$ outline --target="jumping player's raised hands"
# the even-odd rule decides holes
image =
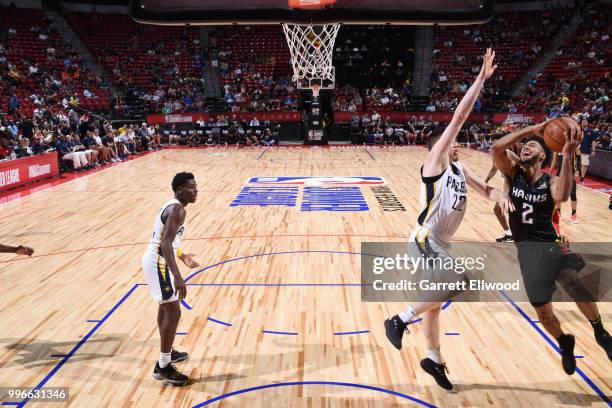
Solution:
[[[487,48],[485,55],[483,57],[483,61],[479,76],[480,76],[485,80],[489,79],[493,74],[497,68],[497,65],[494,65],[495,53],[491,48]]]

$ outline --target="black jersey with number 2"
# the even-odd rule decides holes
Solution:
[[[553,242],[557,240],[558,236],[552,222],[553,211],[555,206],[551,193],[550,186],[550,175],[545,173],[532,185],[528,183],[527,178],[523,170],[519,169],[511,182],[509,194],[515,210],[509,214],[510,227],[515,242],[528,241],[549,242]]]

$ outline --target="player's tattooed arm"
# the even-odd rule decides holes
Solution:
[[[469,116],[486,80],[495,72],[497,65],[494,65],[495,52],[488,48],[483,58],[483,63],[479,74],[460,102],[456,109],[451,121],[441,136],[428,155],[423,168],[423,176],[434,176],[440,174],[448,165],[449,161],[448,154],[448,150],[455,140],[463,125]]]
[[[559,177],[551,177],[551,194],[555,204],[567,201],[571,193],[573,182],[575,182],[575,175],[572,170],[572,165],[576,152],[579,147],[582,137],[582,130],[577,124],[572,122],[568,131],[564,132],[565,139],[566,141],[562,153],[564,158],[561,165],[561,168]]]
[[[186,287],[179,270],[176,260],[174,250],[172,245],[180,226],[184,223],[186,212],[184,208],[178,204],[170,205],[166,210],[167,211],[164,231],[161,241],[160,247],[164,258],[170,270],[174,277],[174,282],[180,301],[186,297]]]

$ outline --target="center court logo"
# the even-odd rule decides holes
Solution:
[[[406,211],[403,206],[387,186],[384,178],[376,176],[269,176],[265,177],[253,177],[247,180],[246,185],[229,207],[246,206],[278,206],[293,207],[297,206],[300,195],[301,186],[304,186],[302,190],[300,210],[305,212],[320,211],[345,212],[366,211],[370,209],[361,189],[361,185],[370,185],[373,193],[383,211]]]
[[[308,185],[313,186],[328,185],[332,185],[336,186],[341,185],[378,185],[387,184],[383,177],[365,176],[282,176],[277,177],[255,177],[251,178],[246,182],[249,184],[259,184]]]

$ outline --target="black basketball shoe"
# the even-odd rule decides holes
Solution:
[[[515,242],[513,241],[513,237],[514,236],[503,233],[505,234],[502,237],[496,238],[496,242]]]
[[[433,377],[438,385],[443,388],[449,391],[453,389],[453,385],[447,377],[445,372],[448,372],[448,370],[445,363],[438,364],[430,358],[426,358],[421,360],[420,364],[423,370]]]
[[[187,360],[189,356],[187,352],[180,352],[173,349],[172,348],[171,355],[171,363],[176,363],[181,362]]]
[[[567,334],[563,335],[559,342],[562,358],[562,365],[564,370],[566,374],[571,375],[575,372],[576,366],[576,361],[574,353],[575,341],[574,335]]]
[[[601,335],[596,336],[596,341],[606,352],[609,359],[610,360],[612,360],[612,337],[607,331],[603,331],[605,332]]]
[[[388,339],[396,349],[401,350],[402,346],[402,339],[405,332],[409,334],[410,333],[407,327],[407,324],[403,322],[399,316],[396,315],[391,318],[385,320],[384,324],[386,331],[386,336]]]
[[[185,375],[177,371],[175,367],[170,363],[166,367],[162,368],[159,366],[159,362],[157,362],[154,369],[153,373],[153,377],[158,380],[162,380],[166,382],[170,383],[174,385],[184,385],[188,380],[188,376]]]

